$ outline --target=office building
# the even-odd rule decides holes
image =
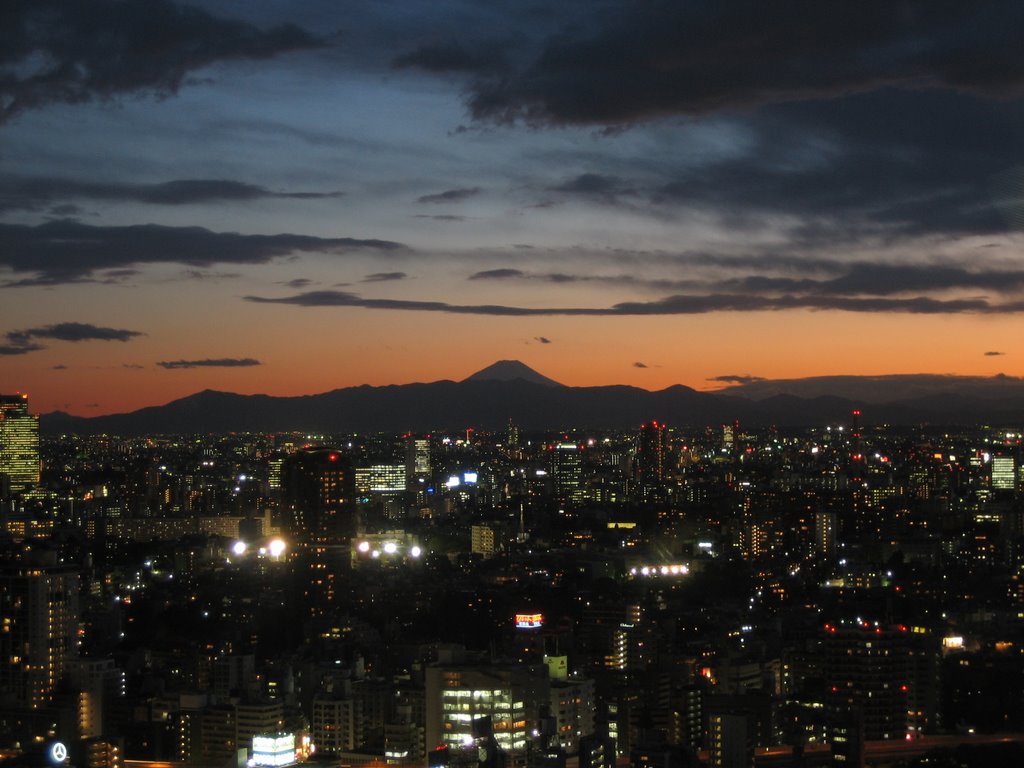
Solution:
[[[39,417],[28,413],[28,402],[27,395],[0,395],[0,497],[9,494],[21,494],[38,485],[40,481],[39,436]]]

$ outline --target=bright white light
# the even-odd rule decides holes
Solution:
[[[414,558],[419,558],[422,553],[422,549],[418,546],[413,546],[410,550],[410,555]]]
[[[474,740],[472,736],[468,734],[462,734],[462,742],[464,746],[473,746]]]
[[[458,487],[461,483],[461,479],[457,476],[450,476],[446,483],[445,482],[446,487],[451,488]]]
[[[387,554],[395,554],[397,551],[397,545],[393,542],[386,542],[383,547],[384,552]]]
[[[271,556],[278,559],[284,552],[286,548],[285,542],[281,539],[275,539],[268,543],[268,551]]]
[[[378,550],[373,550],[371,554],[372,558],[379,558],[380,556],[380,551]]]
[[[247,544],[243,541],[240,540],[235,542],[232,546],[232,551],[236,556],[240,556],[244,554],[247,549]]]
[[[370,545],[368,541],[363,541],[358,544],[358,551],[362,553],[367,553],[370,549]]]
[[[468,484],[473,484],[478,482],[478,472],[465,472],[463,475],[463,481]]]

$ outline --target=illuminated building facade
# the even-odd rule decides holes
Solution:
[[[79,573],[75,568],[58,563],[55,551],[31,550],[2,552],[4,564],[0,566],[0,701],[32,709],[38,709],[48,704],[78,651],[79,593]]]
[[[545,665],[525,665],[433,666],[426,669],[426,744],[443,744],[455,749],[471,742],[477,735],[474,731],[474,721],[490,718],[496,743],[507,753],[522,753],[526,751],[530,733],[538,718],[542,707],[549,704],[550,689],[547,670]]]
[[[552,455],[552,471],[556,494],[562,502],[580,502],[584,500],[585,491],[583,480],[583,460],[581,447],[574,443],[559,443],[554,448]]]
[[[0,395],[0,497],[9,489],[10,494],[21,494],[38,485],[40,480],[39,437],[39,416],[29,415],[27,395]]]
[[[1016,487],[1016,462],[1014,456],[993,456],[991,463],[991,486],[993,490],[1014,490]]]
[[[431,446],[429,438],[409,436],[406,441],[406,489],[419,494],[425,493],[425,485],[429,483],[432,469],[431,462]]]
[[[385,496],[394,496],[403,493],[406,488],[406,467],[402,464],[378,464],[365,467],[359,467],[355,469],[355,484],[358,494],[379,494]]]

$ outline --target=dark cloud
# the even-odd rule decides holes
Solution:
[[[365,276],[361,282],[367,283],[372,282],[384,282],[401,280],[407,278],[407,273],[403,272],[381,272],[379,273],[375,273]]]
[[[769,104],[827,98],[893,86],[915,89],[945,89],[991,97],[1017,96],[1024,86],[1024,48],[1018,44],[1024,9],[1016,0],[994,0],[978,5],[954,0],[872,0],[839,4],[802,0],[766,4],[757,0],[721,0],[686,3],[659,0],[640,4],[625,2],[598,4],[585,22],[579,22],[550,37],[529,63],[494,79],[478,69],[470,84],[469,107],[474,118],[487,121],[620,126],[671,115],[692,116]]]
[[[499,71],[506,66],[501,44],[477,44],[472,51],[459,42],[451,42],[425,45],[395,58],[392,63],[395,68],[414,68],[436,73],[463,72],[473,73]]]
[[[619,316],[692,315],[723,311],[738,312],[795,310],[800,309],[879,313],[931,314],[1016,314],[1024,312],[1024,301],[994,304],[982,299],[961,299],[939,300],[926,297],[894,298],[873,297],[866,298],[798,296],[756,296],[731,294],[675,295],[651,302],[622,302],[606,308],[572,307],[554,307],[542,308],[501,305],[460,305],[437,301],[385,299],[367,299],[352,293],[339,291],[314,291],[281,298],[246,296],[245,300],[259,303],[317,307],[329,306],[414,311],[438,312],[469,315],[514,316]]]
[[[748,375],[738,375],[734,374],[732,375],[722,375],[713,377],[706,379],[709,381],[732,384],[747,384],[759,381],[765,381],[764,377]]]
[[[970,270],[959,267],[930,264],[913,264],[899,265],[868,263],[853,263],[848,266],[846,274],[826,280],[800,279],[754,276],[722,281],[717,284],[719,288],[726,290],[746,289],[754,291],[778,291],[808,293],[823,295],[892,295],[910,292],[954,290],[982,290],[998,292],[1015,292],[1024,288],[1024,271],[990,270]]]
[[[0,210],[36,210],[51,205],[55,200],[82,199],[128,201],[164,205],[179,205],[228,201],[248,201],[266,198],[301,199],[335,198],[343,196],[343,192],[276,192],[257,185],[231,180],[205,179],[188,179],[152,184],[133,184],[113,182],[93,182],[62,178],[9,178],[0,179]],[[69,215],[79,213],[80,209],[73,205],[57,205],[50,209],[51,213]]]
[[[421,196],[415,201],[418,203],[433,204],[438,203],[454,203],[463,201],[480,193],[481,189],[477,187],[471,188],[461,188],[448,190],[438,193]]]
[[[296,278],[285,282],[283,284],[289,287],[297,289],[307,287],[315,282],[306,278]]]
[[[435,215],[417,214],[414,218],[425,219],[429,219],[437,221],[464,221],[466,217],[457,215]]]
[[[51,367],[51,370],[67,370],[68,368],[69,367],[63,364],[58,364]]]
[[[55,216],[62,217],[67,217],[79,215],[83,213],[83,209],[76,205],[70,204],[60,204],[50,208],[49,213]],[[7,201],[0,200],[0,209],[2,211]]]
[[[828,297],[893,296],[904,294],[925,294],[958,291],[1016,293],[1024,290],[1024,271],[994,268],[977,259],[973,268],[932,261],[913,264],[903,264],[817,259],[788,259],[768,253],[752,257],[706,254],[678,254],[667,261],[677,267],[698,266],[720,272],[740,270],[748,273],[738,277],[727,276],[683,279],[649,278],[633,274],[609,274],[550,272],[527,272],[519,269],[503,268],[471,274],[469,280],[516,279],[548,282],[557,284],[592,283],[667,291],[761,294],[787,294]],[[779,273],[799,272],[805,276],[793,277]],[[815,273],[824,273],[819,276],[807,277]]]
[[[553,342],[549,338],[542,336],[534,337],[534,340],[542,344],[550,344]]]
[[[518,269],[506,268],[499,268],[477,272],[469,276],[468,279],[473,280],[503,279],[518,278],[526,276],[526,273]]]
[[[212,232],[202,227],[172,227],[153,224],[129,226],[91,226],[69,220],[60,220],[32,226],[0,223],[0,266],[31,277],[7,283],[8,286],[51,284],[92,280],[98,270],[119,269],[150,263],[174,263],[206,268],[217,263],[260,264],[298,252],[347,253],[358,249],[383,253],[400,252],[406,249],[401,244],[385,240],[342,238],[322,238],[295,234],[251,235]]]
[[[984,356],[1002,356],[1006,354],[1005,352],[999,351],[985,351],[987,352],[983,352]]]
[[[556,186],[548,187],[549,191],[581,196],[611,202],[623,195],[633,194],[635,191],[621,179],[617,177],[593,173],[583,173]]]
[[[125,342],[144,334],[138,331],[97,326],[92,324],[76,322],[64,322],[48,326],[11,331],[6,334],[8,340],[46,339],[73,342],[96,340]]]
[[[41,345],[33,343],[15,343],[5,344],[0,342],[0,356],[10,356],[21,355],[45,349],[45,347]]]
[[[188,369],[204,367],[249,367],[261,365],[261,362],[252,358],[223,358],[219,359],[208,359],[165,361],[160,361],[155,364],[165,369]]]
[[[98,326],[86,323],[72,322],[65,322],[47,326],[9,331],[4,334],[5,343],[0,343],[0,355],[11,356],[25,354],[46,349],[44,345],[38,343],[37,339],[77,342],[96,340],[126,342],[133,338],[144,334],[136,331]]]
[[[646,369],[650,366],[642,362],[638,361],[633,363],[633,367],[636,368],[642,369]]]
[[[1005,210],[1020,203],[994,181],[1009,165],[1024,163],[1024,150],[1019,141],[1020,124],[1024,121],[1024,102],[989,102],[962,94],[883,91],[819,102],[782,105],[761,110],[745,124],[750,131],[743,151],[705,164],[669,171],[675,178],[654,189],[649,183],[642,191],[656,206],[666,209],[696,208],[736,225],[755,226],[767,216],[789,215],[794,223],[788,233],[791,249],[819,250],[825,245],[887,241],[933,234],[953,235],[1005,233],[1009,228]]]
[[[122,364],[122,367],[126,369],[139,370],[144,369],[144,366],[137,364],[124,363],[126,364]]]
[[[79,103],[110,100],[121,95],[140,92],[162,97],[174,95],[186,81],[189,74],[215,62],[236,59],[266,59],[285,52],[321,46],[319,40],[292,24],[262,30],[248,23],[215,17],[200,9],[174,4],[167,0],[66,2],[62,0],[7,0],[0,31],[0,124],[27,110],[55,103]]]

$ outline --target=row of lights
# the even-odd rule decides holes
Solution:
[[[379,558],[383,552],[384,555],[394,555],[398,553],[398,544],[394,542],[385,542],[380,550],[372,548],[370,542],[366,541],[362,541],[357,545],[357,549],[360,553],[365,554],[369,553],[372,558]],[[413,558],[419,558],[422,554],[422,550],[418,545],[414,545],[408,549],[409,556]]]

